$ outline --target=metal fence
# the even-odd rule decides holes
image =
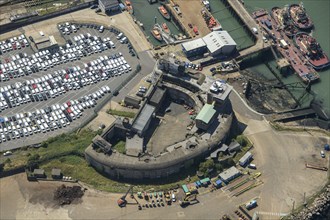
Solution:
[[[2,25],[0,25],[0,34],[1,34],[20,28],[24,26],[38,22],[52,18],[69,13],[83,9],[87,8],[96,3],[98,1],[93,1],[91,2],[86,2],[79,5],[75,6],[59,11],[51,13],[46,15],[34,17],[30,18],[26,20],[13,23],[9,23]]]

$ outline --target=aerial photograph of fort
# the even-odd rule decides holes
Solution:
[[[156,219],[279,220],[330,220],[330,0],[80,0],[0,0],[0,219],[62,220],[77,219]]]

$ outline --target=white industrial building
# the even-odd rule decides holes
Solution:
[[[207,35],[202,38],[197,39],[187,42],[181,44],[182,46],[183,51],[186,55],[187,57],[200,56],[207,52],[209,52],[212,56],[223,55],[229,55],[233,53],[236,49],[237,44],[236,43],[228,33],[227,31],[213,31]]]
[[[236,43],[228,33],[227,31],[214,31],[204,37],[203,36],[203,40],[207,46],[207,47],[209,51],[213,56],[221,54],[226,55],[233,53],[236,49],[237,44]]]
[[[207,52],[207,46],[203,40],[202,38],[197,38],[199,39],[192,40],[181,44],[183,52],[185,53],[187,57],[191,57],[200,55]]]

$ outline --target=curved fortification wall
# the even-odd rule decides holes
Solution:
[[[175,148],[170,152],[164,153],[157,157],[145,156],[139,158],[133,157],[118,153],[113,153],[110,155],[106,155],[103,153],[98,153],[90,146],[86,149],[85,154],[87,161],[100,172],[105,174],[114,179],[141,179],[146,178],[151,179],[167,177],[180,171],[188,167],[204,158],[222,142],[226,139],[228,133],[231,127],[233,117],[233,113],[225,118],[221,119],[222,126],[219,126],[209,140],[196,139],[196,146],[193,148],[188,148],[184,145]]]

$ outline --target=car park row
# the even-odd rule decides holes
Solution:
[[[7,81],[14,78],[20,77],[41,71],[45,71],[55,66],[72,61],[80,60],[83,57],[90,56],[91,54],[98,53],[111,48],[115,48],[115,44],[109,37],[102,39],[97,36],[93,36],[88,33],[86,34],[81,34],[74,37],[74,43],[70,39],[64,47],[59,47],[59,51],[52,53],[48,50],[43,50],[29,56],[25,53],[21,53],[17,54],[5,59],[5,62],[0,64],[0,81]],[[126,40],[121,43],[125,43],[128,41]]]
[[[12,116],[0,118],[0,143],[14,139],[17,139],[39,133],[44,133],[65,127],[71,123],[74,120],[81,117],[84,109],[94,107],[96,104],[96,100],[100,98],[106,94],[111,92],[109,86],[104,86],[99,90],[92,94],[87,95],[76,100],[72,100],[62,104],[55,104],[49,107],[48,107],[34,111],[30,111],[25,113],[18,113]],[[95,98],[96,93],[99,97]]]
[[[0,55],[7,53],[13,50],[18,50],[27,47],[31,46],[30,45],[24,34],[21,35],[17,37],[13,37],[4,41],[0,41]]]
[[[52,74],[46,74],[39,78],[28,80],[24,82],[17,82],[13,84],[2,87],[0,87],[0,112],[8,108],[12,108],[29,102],[42,101],[46,100],[50,98],[54,98],[65,93],[70,90],[76,90],[81,88],[98,82],[99,81],[107,80],[111,77],[119,76],[132,70],[130,66],[120,52],[116,54],[104,55],[95,60],[83,64],[83,68],[76,66],[69,68],[56,71]]]

